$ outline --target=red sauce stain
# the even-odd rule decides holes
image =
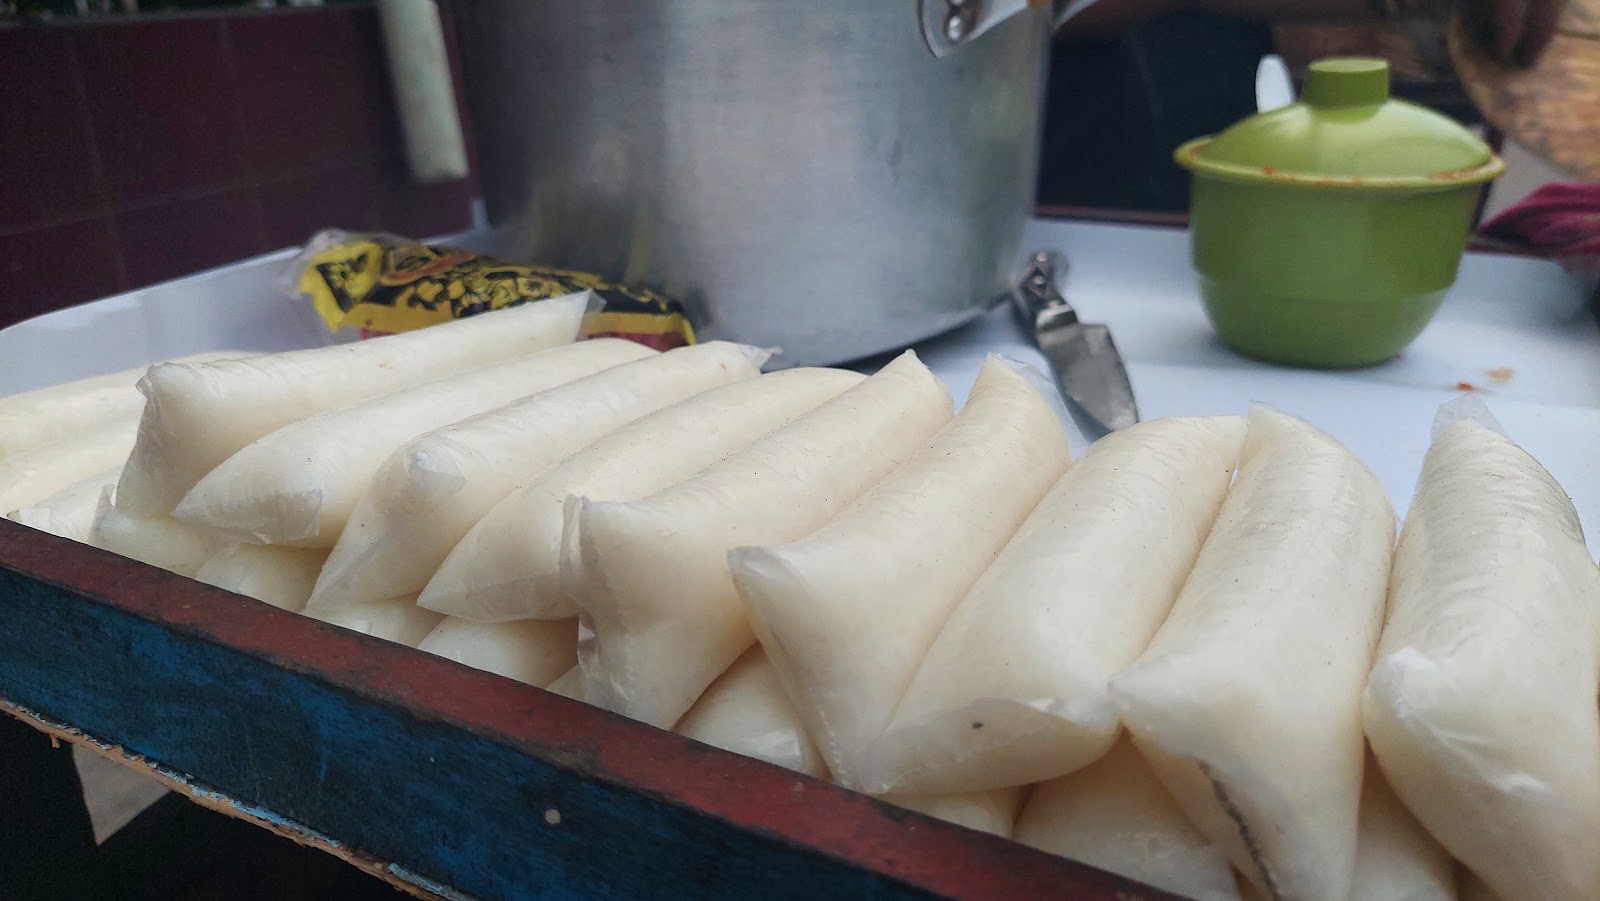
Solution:
[[[1457,390],[1469,392],[1474,392],[1478,390],[1472,383],[1463,380],[1458,382],[1456,385]]]
[[[1272,166],[1263,166],[1262,169],[1263,174],[1270,176],[1276,174],[1276,168]]]
[[[1515,376],[1514,370],[1510,367],[1498,367],[1485,370],[1485,374],[1493,381],[1498,384],[1505,384],[1510,382]]]

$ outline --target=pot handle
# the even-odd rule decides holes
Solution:
[[[1057,27],[1098,0],[918,0],[918,15],[921,33],[927,47],[934,57],[942,58],[1003,22],[1024,11],[1040,8],[1049,8],[1053,27]]]

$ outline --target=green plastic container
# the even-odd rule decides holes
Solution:
[[[1378,59],[1333,58],[1311,64],[1300,102],[1247,118],[1219,135],[1189,142],[1176,150],[1175,159],[1193,173],[1191,220],[1192,257],[1208,315],[1225,341],[1248,355],[1291,365],[1329,368],[1370,366],[1392,358],[1421,333],[1456,278],[1480,190],[1505,169],[1489,147],[1455,122],[1432,111],[1390,97],[1388,63]]]

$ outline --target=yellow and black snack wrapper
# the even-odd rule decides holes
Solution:
[[[663,350],[695,343],[694,332],[681,303],[651,290],[618,284],[592,274],[538,265],[508,263],[484,255],[441,245],[421,244],[386,235],[352,234],[329,231],[315,236],[297,260],[298,276],[291,273],[297,293],[310,298],[316,313],[332,333],[351,328],[364,337],[407,331],[484,312],[588,290],[603,300],[603,306],[585,320],[583,337],[622,337]]]

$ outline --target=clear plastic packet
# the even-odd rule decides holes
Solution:
[[[419,650],[475,668],[541,687],[548,685],[576,664],[576,623],[572,620],[524,620],[500,623],[484,623],[448,616],[415,647]]]
[[[1023,786],[983,791],[952,794],[928,795],[889,794],[876,796],[879,800],[938,819],[968,828],[1006,838],[1012,837],[1014,822],[1024,794]]]
[[[1142,653],[1171,608],[1217,515],[1237,464],[1247,428],[1241,417],[1173,418],[1141,423],[1102,437],[1051,489],[949,617],[900,702],[887,732],[870,747],[864,782],[871,791],[960,792],[1046,781],[1086,765],[1107,751],[1120,729],[1120,717],[1106,687],[1110,677]]]
[[[993,356],[985,364],[963,410],[924,447],[812,535],[772,546],[736,548],[729,552],[730,569],[753,626],[838,782],[861,789],[867,746],[883,733],[897,704],[950,613],[1070,463],[1066,437],[1050,405],[1014,365]]]
[[[1067,437],[1070,456],[1075,459],[1085,454],[1092,444],[1068,405],[1054,379],[1033,365],[1002,354],[991,354],[995,358],[1003,361],[1030,383],[1054,411]]]
[[[252,442],[291,423],[467,369],[522,356],[574,341],[594,297],[581,293],[350,346],[324,347],[215,362],[171,363],[152,366],[137,385],[146,400],[135,445],[118,487],[117,505],[132,516],[168,515],[202,477]]]
[[[1240,894],[1226,854],[1197,831],[1125,735],[1099,761],[1068,775],[1035,785],[1018,817],[1012,838],[1032,847],[1094,866],[1200,901],[1238,901]],[[1361,895],[1355,898],[1375,898],[1379,896]]]
[[[422,435],[404,444],[384,461],[349,518],[308,605],[323,608],[421,592],[460,541],[496,505],[553,466],[616,428],[709,389],[757,377],[766,354],[743,345],[714,341],[626,363]]]
[[[96,547],[185,576],[194,577],[206,561],[228,544],[223,537],[205,530],[193,528],[168,515],[148,517],[132,517],[113,505],[114,489],[108,488],[102,493],[88,543]]]
[[[1593,899],[1600,890],[1600,672],[1600,574],[1589,556],[1576,511],[1563,489],[1536,460],[1507,437],[1477,398],[1464,398],[1441,408],[1395,555],[1387,621],[1363,702],[1366,734],[1390,785],[1426,828],[1496,894],[1508,898]]]
[[[121,470],[119,466],[89,477],[60,490],[32,505],[9,512],[6,518],[45,532],[87,544],[105,491],[113,490]]]
[[[1354,871],[1364,750],[1360,697],[1381,627],[1395,531],[1395,513],[1378,479],[1340,443],[1298,419],[1257,405],[1251,410],[1249,434],[1235,480],[1171,613],[1141,658],[1111,679],[1110,691],[1139,750],[1200,831],[1269,898],[1347,898]]]
[[[69,382],[0,398],[0,471],[13,458],[73,440],[83,434],[116,422],[137,421],[146,402],[135,386],[150,367],[142,366],[126,371]],[[199,362],[248,357],[248,353],[219,351],[178,358],[171,362]]]
[[[328,554],[325,550],[292,548],[278,546],[241,544],[227,546],[207,560],[193,576],[196,580],[294,612],[301,611],[309,597],[317,576]]]
[[[1350,899],[1403,899],[1407,901],[1454,901],[1457,897],[1457,864],[1404,806],[1389,785],[1381,770],[1369,756],[1365,770],[1360,813],[1357,858]]]
[[[858,374],[826,369],[791,369],[717,387],[623,425],[559,463],[497,504],[458,542],[423,591],[419,604],[439,611],[489,623],[524,618],[569,618],[578,615],[578,586],[562,582],[562,549],[578,532],[569,526],[565,505],[574,494],[595,501],[629,501],[655,493],[689,477],[825,402],[861,380]],[[674,586],[688,580],[679,565]]]
[[[554,347],[509,360],[470,369],[291,423],[252,442],[205,475],[184,497],[172,514],[180,520],[219,531],[240,542],[332,548],[379,467],[400,446],[419,435],[658,352],[621,339],[599,339]]]
[[[50,444],[0,461],[0,513],[35,506],[87,479],[123,464],[135,444],[137,420],[121,418],[82,430],[58,443]]]
[[[943,383],[909,351],[864,381],[851,380],[847,389],[712,465],[645,498],[624,502],[597,497],[568,499],[563,576],[587,632],[580,638],[579,652],[590,701],[608,709],[665,728],[679,719],[705,688],[756,640],[730,573],[727,553],[739,545],[791,541],[817,530],[919,451],[952,416],[952,403]]]
[[[329,611],[305,610],[306,615],[325,622],[395,643],[415,648],[444,620],[443,616],[415,605],[415,595],[393,598],[355,604]]]
[[[582,702],[586,702],[584,695],[584,682],[581,670],[578,665],[574,665],[546,687],[549,692]]]
[[[827,778],[827,769],[820,753],[805,730],[766,655],[759,647],[752,647],[717,678],[673,729],[678,733],[716,747],[819,778]]]

